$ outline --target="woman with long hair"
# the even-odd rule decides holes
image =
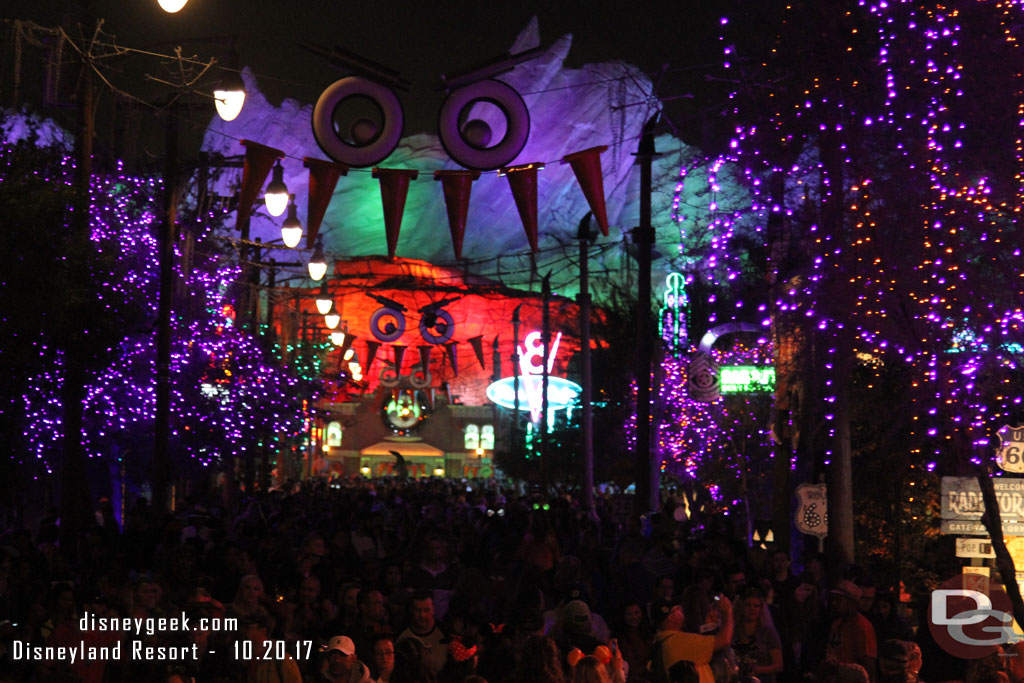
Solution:
[[[516,679],[517,683],[566,683],[562,668],[557,647],[553,639],[546,636],[530,636],[523,644]]]
[[[627,662],[629,671],[628,681],[634,681],[643,677],[647,663],[651,659],[655,634],[654,629],[638,601],[631,601],[624,605],[621,616],[622,623],[617,630],[616,635],[619,649],[623,659]]]
[[[741,599],[733,634],[733,647],[741,661],[741,670],[747,675],[756,677],[763,683],[775,683],[776,675],[783,671],[783,659],[782,648],[778,633],[766,618],[767,607],[763,595],[759,589],[751,587],[746,590]]]

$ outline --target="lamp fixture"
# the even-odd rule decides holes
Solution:
[[[345,336],[345,332],[335,331],[330,334],[330,339],[333,344],[337,346],[341,346],[344,344]]]
[[[333,306],[333,300],[329,294],[327,281],[321,284],[320,290],[315,300],[317,310],[322,315],[327,315],[331,310]]]
[[[303,232],[303,228],[297,217],[296,208],[293,195],[292,194],[288,207],[288,214],[281,226],[282,240],[286,247],[293,248],[297,247],[301,240]]]
[[[324,315],[324,321],[326,326],[330,329],[336,329],[340,322],[340,316],[336,313],[328,313]]]
[[[158,0],[158,3],[163,10],[168,13],[175,13],[182,9],[188,0]]]
[[[238,56],[232,48],[227,57],[223,75],[220,81],[214,88],[213,94],[218,115],[225,121],[232,121],[239,115],[245,100],[245,86],[238,69]]]
[[[264,197],[266,209],[273,216],[280,216],[288,206],[289,200],[289,195],[287,187],[283,180],[283,167],[279,159],[273,170],[272,178],[266,189]]]
[[[322,237],[318,236],[314,253],[307,265],[310,277],[314,281],[318,282],[323,279],[327,271],[327,263],[323,252],[322,241]]]

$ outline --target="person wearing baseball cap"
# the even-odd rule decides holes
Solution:
[[[331,638],[326,646],[325,657],[319,671],[319,680],[334,683],[372,683],[369,669],[357,659],[355,646],[351,638],[342,634]]]
[[[836,661],[857,664],[863,667],[868,673],[871,680],[877,680],[877,644],[874,628],[869,620],[858,610],[862,591],[856,584],[849,580],[842,580],[830,592],[830,608],[835,618],[831,625],[825,657]]]

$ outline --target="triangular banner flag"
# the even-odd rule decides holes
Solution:
[[[462,249],[468,212],[468,207],[472,182],[480,177],[480,171],[444,170],[434,171],[434,179],[442,182],[443,194],[446,206],[454,253],[456,260],[462,260]]]
[[[407,346],[403,345],[392,345],[394,356],[395,371],[400,377],[401,373],[402,363]]]
[[[445,344],[445,350],[451,366],[454,375],[458,376],[457,344],[457,342],[450,342]]]
[[[276,160],[285,157],[285,153],[280,150],[248,140],[239,141],[246,149],[236,217],[236,227],[241,231],[248,223],[253,205],[258,197],[266,179],[273,167]]]
[[[467,342],[471,344],[473,350],[482,369],[485,369],[485,362],[482,342],[483,336],[479,335],[475,337],[467,339]]]
[[[540,163],[531,163],[526,165],[502,168],[499,174],[506,175],[511,189],[532,251],[538,252],[538,220],[537,197],[537,171],[544,166]]]
[[[368,341],[366,342],[367,348],[367,359],[364,368],[364,374],[368,374],[371,366],[382,343],[375,341]]]
[[[341,176],[347,175],[348,169],[346,165],[308,157],[303,157],[303,166],[309,169],[308,199],[306,222],[307,220],[307,249],[313,248],[315,240],[338,181]]]
[[[410,181],[418,177],[418,171],[410,169],[393,169],[373,168],[372,176],[379,179],[381,191],[389,258],[395,258],[396,250]]]
[[[420,366],[425,373],[429,371],[431,353],[433,346],[431,345],[418,345],[418,349],[420,357]]]
[[[609,230],[600,158],[600,154],[607,150],[607,146],[602,145],[566,155],[562,160],[562,164],[569,163],[604,236],[608,236]]]

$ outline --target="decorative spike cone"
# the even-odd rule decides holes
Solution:
[[[482,369],[485,369],[485,362],[482,342],[483,338],[482,334],[477,336],[466,340],[471,344],[475,355]]]
[[[392,345],[394,356],[395,371],[400,375],[404,356],[407,346],[403,345]]]
[[[458,376],[457,344],[457,342],[450,342],[445,344],[445,350],[453,372],[454,376]]]
[[[602,145],[566,155],[562,160],[562,164],[569,163],[604,236],[608,236],[609,230],[600,158],[600,154],[608,149]]]
[[[382,343],[375,341],[366,341],[367,349],[367,361],[364,370],[364,374],[368,374],[371,366]]]
[[[357,336],[346,332],[345,334],[345,338],[341,347],[340,348],[341,355],[341,359],[344,360],[345,355],[352,346],[354,342],[357,338]]]
[[[339,178],[348,173],[348,166],[338,163],[329,162],[314,158],[304,157],[303,164],[309,171],[307,217],[307,250],[312,248]]]
[[[285,157],[285,153],[280,150],[248,140],[239,141],[246,149],[236,217],[236,227],[241,230],[248,224],[252,208],[276,160]]]
[[[424,372],[429,372],[431,351],[432,351],[433,345],[418,345],[418,349],[420,357],[420,366]]]
[[[532,252],[538,252],[538,221],[537,198],[537,171],[544,165],[535,163],[522,166],[510,167],[501,169],[501,174],[506,175],[516,203]]]
[[[389,258],[394,258],[396,254],[396,249],[410,181],[418,177],[418,171],[410,169],[393,169],[373,168],[372,176],[379,179],[381,191]]]
[[[446,206],[454,253],[457,261],[462,259],[462,248],[468,212],[468,206],[472,182],[480,177],[480,171],[447,170],[449,171],[434,171],[434,179],[442,182],[443,193]]]

